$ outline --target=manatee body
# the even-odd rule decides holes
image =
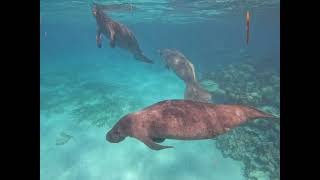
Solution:
[[[102,46],[101,39],[102,41],[102,35],[105,35],[110,41],[110,45],[112,48],[116,47],[116,46],[129,51],[133,55],[136,60],[142,61],[148,63],[153,63],[153,61],[146,57],[143,53],[139,46],[138,42],[135,37],[133,33],[124,25],[117,22],[113,20],[109,17],[103,12],[103,8],[101,5],[95,4],[94,4],[92,8],[92,13],[96,20],[97,26],[96,42],[98,47],[101,48]]]
[[[137,10],[137,8],[131,4],[129,3],[113,4],[99,4],[94,2],[93,5],[94,6],[99,6],[99,8],[105,11],[109,11],[126,12],[130,11]]]
[[[129,136],[137,139],[141,141],[150,148],[154,150],[159,150],[167,148],[172,148],[172,146],[164,146],[156,143],[162,142],[166,139],[189,140],[211,139],[232,129],[249,120],[260,118],[273,118],[273,116],[256,109],[252,107],[239,105],[218,105],[206,103],[187,100],[166,100],[157,103],[137,112],[126,115],[116,123],[112,129],[107,133],[106,138],[109,142],[117,143]]]
[[[182,53],[177,50],[173,49],[161,49],[163,50],[158,50],[158,51],[160,55],[164,60],[167,68],[173,70],[177,76],[185,82],[186,86],[184,97],[185,99],[190,100],[202,102],[209,102],[212,98],[210,93],[205,90],[198,84],[197,80],[194,66]]]
[[[160,49],[162,50],[158,50],[158,51],[160,55],[164,60],[167,68],[172,69],[178,77],[184,81],[186,83],[191,83],[197,81],[196,78],[194,66],[191,62],[191,61],[186,58],[182,53],[177,50],[173,49]]]

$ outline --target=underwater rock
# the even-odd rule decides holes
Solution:
[[[230,157],[233,159],[241,161],[244,163],[244,176],[248,179],[252,180],[269,179],[280,179],[280,125],[279,121],[268,121],[263,119],[260,119],[235,129],[224,135],[216,138],[216,145],[218,149],[220,149],[224,157]],[[253,106],[258,106],[262,111],[270,113],[280,118],[279,104],[280,106],[280,79],[278,74],[273,71],[260,71],[261,68],[256,68],[260,64],[255,63],[255,65],[237,64],[230,65],[219,71],[206,73],[206,78],[215,82],[226,91],[226,96],[230,97],[233,101],[242,104],[247,104]]]
[[[266,86],[268,87],[263,87],[262,89],[262,93],[269,93],[273,91],[272,87],[270,86]]]
[[[262,171],[256,170],[251,172],[250,172],[247,177],[248,180],[271,180],[268,175],[268,174]]]
[[[272,106],[264,106],[258,109],[262,109],[260,110],[267,112],[276,116],[276,117],[280,117],[280,113],[279,109]]]
[[[239,65],[240,67],[243,71],[240,71],[240,72],[253,73],[256,71],[254,66],[247,64],[241,64]]]
[[[269,86],[265,87],[264,86],[261,90],[261,93],[264,101],[267,102],[271,102],[276,103],[276,100],[278,96],[277,95],[278,93],[276,92],[280,92],[279,90],[277,91],[274,90],[273,87]]]
[[[206,81],[212,81],[219,85],[219,88],[225,90],[225,96],[229,97],[233,102],[255,106],[271,105],[274,106],[279,107],[280,102],[279,98],[280,88],[280,81],[279,74],[274,71],[262,71],[258,68],[259,64],[238,63],[236,64],[231,64],[222,69],[211,72],[207,72],[202,74],[202,79]],[[211,84],[204,84],[204,86],[213,86],[209,88],[217,88]]]
[[[262,178],[271,179],[279,179],[280,175],[279,168],[280,170],[280,140],[279,123],[274,121],[266,120],[263,119],[250,122],[245,125],[235,129],[224,135],[220,136],[216,138],[216,147],[222,151],[223,157],[230,157],[235,160],[242,161],[244,164],[244,176],[248,179],[258,179]],[[262,171],[265,174],[261,174]]]

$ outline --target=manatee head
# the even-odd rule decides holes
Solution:
[[[91,5],[91,11],[93,16],[96,17],[101,17],[99,16],[103,15],[103,11],[101,7],[101,5],[94,3]]]
[[[130,134],[131,128],[131,117],[132,116],[128,115],[119,120],[117,124],[106,134],[106,140],[112,143],[118,143],[122,141]]]
[[[167,56],[171,54],[171,50],[169,49],[158,49],[157,52],[162,58],[166,58]]]
[[[95,18],[97,15],[97,10],[98,12],[97,5],[95,4],[93,4],[91,8],[92,14]]]
[[[175,55],[171,49],[158,49],[157,52],[160,56],[166,65],[167,67],[169,63],[170,64],[169,62],[172,61],[172,60],[174,56]]]

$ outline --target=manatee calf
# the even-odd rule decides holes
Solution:
[[[104,13],[103,11],[105,8],[100,5],[96,4],[93,4],[92,9],[92,13],[96,20],[97,26],[97,30],[96,39],[97,45],[100,49],[102,47],[101,38],[102,40],[102,35],[105,35],[110,41],[110,45],[112,48],[116,47],[116,46],[127,50],[131,53],[132,53],[135,59],[138,60],[148,63],[153,63],[153,61],[146,57],[143,53],[139,46],[138,42],[135,37],[133,33],[124,25],[117,22],[113,20]]]
[[[185,82],[186,86],[184,97],[185,99],[190,100],[202,102],[208,102],[212,99],[211,94],[202,88],[200,86],[197,81],[195,71],[194,65],[180,52],[176,50],[170,49],[164,49],[162,50],[158,50],[158,51],[160,55],[164,60],[167,68],[173,70],[177,76]]]
[[[154,150],[159,150],[167,148],[174,148],[171,146],[165,146],[157,144],[162,142],[166,139],[189,140],[211,139],[232,129],[249,120],[260,118],[275,118],[271,115],[251,107],[239,105],[218,105],[206,103],[187,100],[166,100],[157,103],[137,112],[126,115],[116,123],[112,129],[106,134],[106,140],[112,143],[117,143],[125,139],[127,136],[135,138],[141,141],[150,148]]]

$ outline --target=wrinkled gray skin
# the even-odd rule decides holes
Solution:
[[[227,132],[231,129],[236,127],[244,123],[249,120],[260,118],[275,118],[273,116],[249,106],[235,105],[218,105],[187,100],[166,100],[157,103],[137,112],[129,114],[120,119],[107,134],[106,137],[107,141],[114,143],[119,143],[129,136],[140,140],[152,150],[159,150],[174,147],[157,144],[162,142],[166,139],[191,140],[210,139]]]
[[[166,66],[168,69],[172,69],[178,77],[184,81],[186,85],[186,89],[185,91],[184,98],[190,100],[202,102],[210,102],[211,98],[211,94],[202,88],[200,86],[197,81],[194,65],[180,52],[178,50],[170,49],[163,49],[157,51],[165,62]]]
[[[186,84],[190,83],[194,83],[197,81],[195,75],[194,67],[190,60],[187,59],[183,54],[176,50],[172,49],[160,49],[162,50],[158,50],[158,52],[165,62],[166,66],[168,69],[172,69],[179,78],[183,80]]]
[[[109,17],[104,14],[103,9],[100,5],[94,4],[92,8],[92,13],[96,20],[97,26],[96,42],[98,47],[101,48],[102,46],[101,39],[102,41],[102,35],[105,35],[110,41],[110,47],[115,48],[116,46],[129,51],[133,55],[135,59],[146,63],[153,63],[153,61],[146,57],[143,53],[139,46],[138,42],[135,37],[133,33],[124,25],[117,22],[113,20]]]

